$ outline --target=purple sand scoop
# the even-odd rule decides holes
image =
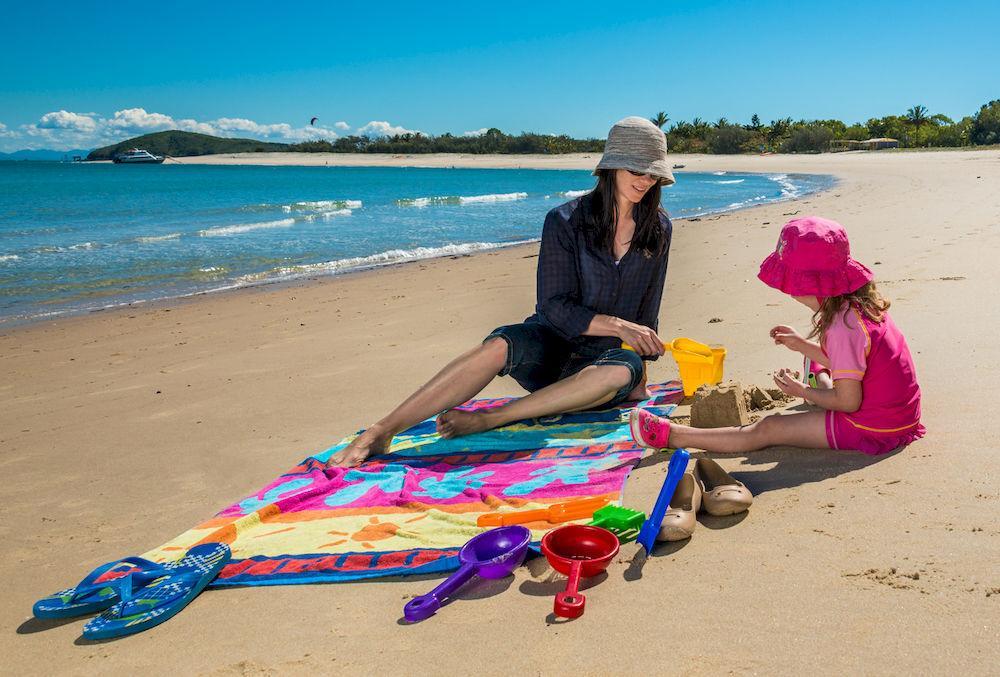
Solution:
[[[647,556],[651,553],[655,541],[671,499],[687,467],[689,460],[689,453],[683,449],[676,449],[670,459],[666,476],[653,508],[647,520],[643,524],[636,540],[644,549]]]
[[[475,575],[488,579],[503,579],[523,563],[532,534],[526,527],[514,525],[489,530],[470,539],[459,552],[460,568],[429,593],[414,598],[404,606],[404,617],[411,622],[421,621],[433,615],[447,599]]]

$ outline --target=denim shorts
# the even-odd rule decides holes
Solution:
[[[611,406],[626,401],[628,395],[642,380],[644,373],[643,361],[637,353],[619,348],[586,351],[565,340],[546,326],[532,322],[497,327],[483,342],[495,337],[503,338],[508,344],[506,364],[498,375],[511,375],[526,391],[533,392],[575,374],[590,365],[616,365],[628,367],[631,376],[629,382],[615,393],[614,397],[602,406]]]

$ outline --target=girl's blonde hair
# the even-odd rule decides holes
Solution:
[[[866,317],[875,322],[881,322],[885,313],[891,305],[890,301],[881,295],[874,282],[870,282],[854,291],[847,294],[828,297],[824,298],[819,308],[812,317],[813,329],[808,338],[812,339],[823,334],[829,327],[837,315],[843,311],[845,303],[857,307]]]

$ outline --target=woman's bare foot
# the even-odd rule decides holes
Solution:
[[[330,457],[326,466],[352,467],[357,466],[372,454],[380,454],[387,451],[394,435],[383,430],[376,424],[364,431],[346,447]]]
[[[628,395],[626,399],[628,401],[643,401],[650,398],[651,394],[647,387],[647,386],[644,380],[643,382],[637,385]]]
[[[439,414],[436,420],[436,427],[438,434],[443,438],[448,439],[488,430],[498,426],[489,409],[474,411],[468,411],[452,409]]]

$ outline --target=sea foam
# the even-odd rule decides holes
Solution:
[[[141,243],[153,243],[166,241],[181,238],[181,233],[170,233],[170,234],[151,236],[140,236],[135,238],[135,241]]]
[[[303,201],[282,205],[282,210],[287,213],[295,211],[325,211],[343,209],[361,209],[364,203],[360,200],[323,200],[321,201]]]
[[[523,192],[500,194],[491,194],[471,196],[440,196],[396,199],[397,206],[422,208],[431,205],[445,205],[449,204],[458,205],[514,201],[527,198],[528,194]]]
[[[478,242],[458,244],[449,244],[438,247],[419,247],[411,249],[394,249],[381,252],[373,255],[338,259],[325,262],[278,268],[272,270],[240,277],[237,281],[238,286],[268,281],[286,280],[315,275],[325,275],[433,258],[468,254],[535,242],[539,239],[527,239],[500,243],[496,242]]]
[[[780,186],[781,192],[781,196],[784,198],[792,198],[799,197],[801,193],[800,188],[788,178],[787,174],[778,174],[774,175],[768,175],[767,178],[775,182]]]
[[[279,220],[264,222],[215,227],[198,231],[198,235],[205,237],[225,236],[266,229],[290,227],[295,223],[295,218],[288,218]]]
[[[338,209],[303,215],[298,217],[305,221],[312,222],[319,218],[325,221],[328,221],[337,216],[352,216],[353,210],[344,208],[346,209]]]

